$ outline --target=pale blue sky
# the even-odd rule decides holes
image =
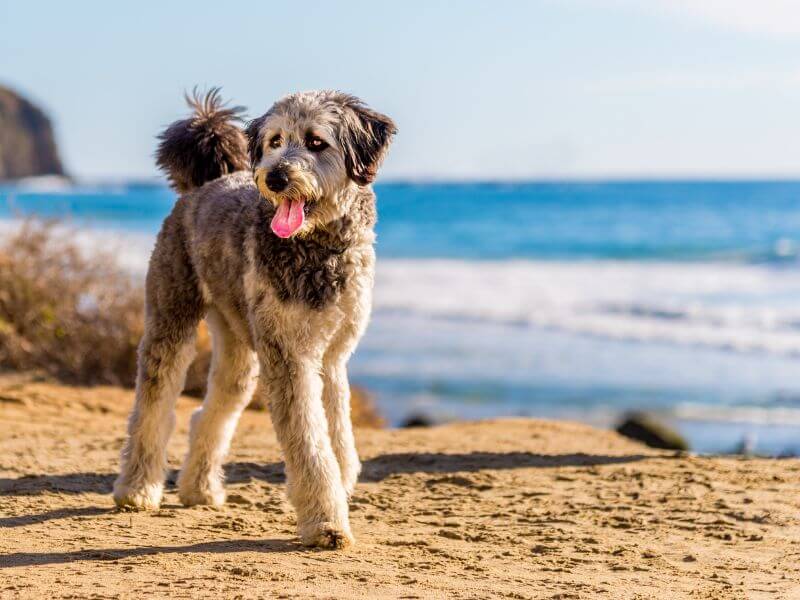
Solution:
[[[395,119],[401,131],[384,170],[384,177],[483,179],[558,177],[687,176],[800,176],[800,3],[789,0],[601,0],[340,2],[205,2],[201,1],[55,2],[0,0],[0,81],[30,95],[52,113],[66,165],[78,177],[152,176],[155,133],[184,112],[180,94],[194,85],[222,85],[225,96],[248,107],[251,117],[261,113],[281,94],[300,89],[332,87],[352,92]]]

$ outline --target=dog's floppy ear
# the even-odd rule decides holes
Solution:
[[[393,136],[397,131],[395,124],[389,117],[368,108],[359,99],[352,97],[347,97],[344,103],[343,124],[340,133],[340,143],[344,153],[346,170],[349,177],[360,185],[366,185],[373,182]]]
[[[247,125],[245,132],[248,142],[248,151],[250,159],[251,168],[255,166],[261,159],[263,155],[263,146],[261,138],[261,129],[268,115],[264,115],[250,121]]]

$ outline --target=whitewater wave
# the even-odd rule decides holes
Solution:
[[[722,406],[718,404],[693,404],[688,403],[677,405],[670,413],[675,417],[685,420],[710,422],[745,423],[779,426],[800,426],[800,409],[788,407],[738,406]]]
[[[29,194],[61,196],[61,195],[100,196],[116,196],[125,195],[137,187],[143,186],[160,187],[167,187],[158,180],[144,180],[137,182],[124,179],[116,180],[108,180],[100,182],[88,180],[75,180],[65,176],[53,175],[44,175],[22,178],[17,180],[0,182],[0,192],[11,196]]]
[[[56,236],[72,241],[88,255],[99,252],[112,257],[121,267],[135,276],[143,278],[146,273],[148,263],[155,241],[155,235],[146,233],[132,232],[103,228],[91,229],[84,227],[77,227],[66,221],[54,223],[52,230]],[[0,219],[0,236],[6,236],[11,235],[19,231],[25,221],[24,219]]]
[[[720,262],[576,261],[517,260],[505,261],[480,261],[425,259],[378,259],[375,293],[375,312],[410,314],[429,319],[472,321],[536,327],[621,341],[644,341],[793,356],[800,355],[800,267]],[[58,226],[89,252],[100,250],[114,255],[122,266],[137,276],[144,276],[155,235],[104,229],[75,229],[67,225]],[[20,220],[0,220],[0,234],[18,229]]]
[[[650,341],[734,350],[800,355],[800,270],[748,264],[591,261],[514,261],[490,262],[445,260],[379,260],[375,296],[376,310],[407,312],[437,318],[476,320],[542,327],[619,340]]]
[[[13,182],[3,182],[0,186],[0,190],[7,192],[57,194],[74,192],[75,187],[72,181],[68,178],[64,176],[54,175],[44,175],[42,176],[35,176],[19,179]]]

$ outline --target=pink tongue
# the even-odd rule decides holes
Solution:
[[[271,222],[271,228],[276,235],[282,238],[288,238],[301,228],[304,222],[304,200],[283,200],[280,204]]]

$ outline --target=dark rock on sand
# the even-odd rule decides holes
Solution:
[[[673,450],[688,450],[689,446],[687,442],[680,434],[651,415],[635,412],[625,416],[622,422],[616,429],[617,433],[629,438],[639,441],[654,448]]]
[[[430,427],[435,425],[436,423],[434,419],[424,414],[418,413],[420,414],[413,414],[408,417],[401,423],[401,427],[405,428]]]
[[[28,100],[7,88],[0,87],[0,180],[4,180],[43,175],[64,175],[63,167],[59,157],[50,120],[44,112]]]

